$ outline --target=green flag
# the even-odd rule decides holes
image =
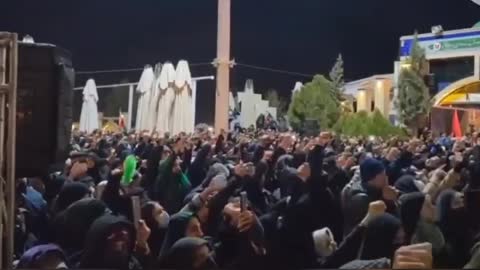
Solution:
[[[130,155],[125,159],[124,164],[124,173],[122,179],[122,184],[126,186],[130,185],[133,181],[133,178],[135,174],[137,165],[137,160],[135,156],[134,155]]]

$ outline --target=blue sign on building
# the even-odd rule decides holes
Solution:
[[[442,52],[459,50],[466,51],[472,50],[476,51],[480,50],[480,30],[472,29],[472,31],[464,32],[451,33],[451,34],[446,33],[441,36],[433,36],[420,37],[418,38],[420,46],[426,50],[426,54],[429,55]],[[408,56],[410,53],[411,47],[413,43],[413,37],[401,40],[400,52],[400,56]]]

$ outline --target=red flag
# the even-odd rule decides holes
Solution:
[[[452,133],[453,137],[460,138],[462,137],[462,132],[461,125],[459,119],[457,110],[455,110],[453,115],[452,126]]]

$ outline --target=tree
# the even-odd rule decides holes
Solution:
[[[403,131],[399,128],[393,125],[376,109],[370,116],[367,112],[363,111],[356,113],[346,113],[341,116],[333,128],[337,133],[349,136],[369,136],[371,135],[386,138],[392,136],[401,136],[405,135]]]
[[[332,83],[331,94],[333,96],[338,104],[342,99],[343,101],[343,95],[345,91],[344,72],[344,66],[343,59],[341,54],[340,53],[336,61],[329,74],[329,77]]]
[[[285,100],[277,94],[279,93],[274,89],[271,89],[267,91],[265,99],[268,100],[270,108],[271,107],[273,107],[277,109],[277,117],[280,117],[285,115],[286,114],[287,104]]]
[[[431,107],[431,100],[428,88],[424,81],[423,76],[425,72],[426,62],[425,53],[424,49],[419,46],[416,32],[415,35],[410,53],[410,54],[405,61],[399,75],[398,86],[398,94],[395,105],[399,114],[400,121],[404,124],[415,134],[417,134],[418,129],[424,125],[426,117],[430,111]]]
[[[302,129],[305,120],[316,120],[319,126],[323,128],[331,128],[338,119],[340,110],[335,100],[331,95],[332,83],[322,75],[316,75],[312,82],[306,84],[298,93],[294,95],[289,107],[288,114],[288,119],[291,126],[296,129]]]

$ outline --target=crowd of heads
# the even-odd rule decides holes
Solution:
[[[418,138],[350,138],[324,131],[316,136],[304,136],[291,132],[282,133],[272,130],[237,130],[215,134],[210,129],[200,129],[191,134],[162,134],[146,132],[112,133],[97,131],[91,134],[73,131],[69,157],[58,171],[51,171],[48,176],[18,180],[17,187],[15,241],[15,266],[20,269],[200,269],[275,268],[286,269],[325,268],[363,269],[410,268],[480,268],[480,219],[477,212],[480,207],[480,141],[476,132],[461,138],[438,136],[425,132]]]

